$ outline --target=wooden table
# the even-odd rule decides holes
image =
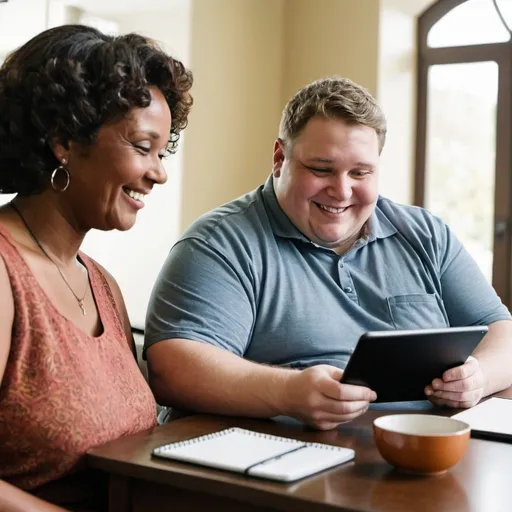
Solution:
[[[373,440],[372,423],[375,418],[390,411],[370,411],[361,417],[332,431],[322,432],[314,431],[291,419],[260,420],[199,415],[187,417],[156,428],[150,432],[119,439],[93,450],[88,457],[91,465],[110,474],[110,512],[195,511],[251,511],[271,510],[294,511],[367,511],[420,512],[424,511],[449,512],[510,512],[512,508],[512,444],[472,439],[464,458],[451,470],[442,476],[420,477],[398,473],[380,457]],[[308,441],[320,442],[353,448],[357,454],[354,461],[291,484],[275,483],[187,464],[156,459],[150,455],[152,449],[163,444],[187,439],[233,426]]]

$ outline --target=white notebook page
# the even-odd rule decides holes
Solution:
[[[460,413],[456,414],[451,417],[468,423],[473,430],[501,434],[512,435],[512,400],[503,398],[490,398],[490,399]]]
[[[287,481],[292,481],[318,472],[332,467],[348,461],[354,458],[354,454],[353,450],[344,448],[333,450],[329,450],[315,446],[307,446],[299,450],[288,454],[283,457],[278,458],[258,465],[249,470],[248,475]]]
[[[206,436],[204,440],[200,442],[179,443],[175,446],[169,445],[165,452],[174,459],[210,465],[219,468],[243,472],[247,467],[269,458],[277,456],[305,444],[297,440],[282,438],[273,438],[257,435],[251,435],[241,429],[231,429],[228,433],[221,435]]]
[[[154,455],[174,460],[194,463],[215,468],[233,471],[261,477],[284,481],[292,481],[342,463],[354,458],[354,450],[316,443],[307,443],[292,439],[268,435],[237,428],[233,428],[189,440],[162,446],[153,451]]]

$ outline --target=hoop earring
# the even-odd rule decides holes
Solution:
[[[67,162],[64,158],[61,164],[52,172],[51,177],[51,185],[53,189],[57,192],[62,192],[66,191],[69,186],[70,182],[70,174],[65,165]],[[59,171],[64,172],[66,177],[66,181],[65,186],[59,187],[56,182]]]

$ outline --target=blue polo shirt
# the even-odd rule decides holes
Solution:
[[[265,185],[200,217],[173,247],[161,271],[150,300],[146,329],[145,348],[164,339],[183,338],[211,344],[256,362],[300,368],[323,363],[344,368],[361,334],[373,330],[436,328],[451,326],[487,325],[498,320],[510,319],[510,314],[464,248],[443,222],[422,208],[400,205],[380,197],[364,234],[348,252],[341,256],[312,242],[299,232],[279,206],[270,177]]]

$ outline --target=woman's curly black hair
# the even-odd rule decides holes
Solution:
[[[135,107],[146,107],[152,102],[148,86],[156,86],[165,97],[171,111],[172,123],[169,139],[169,152],[175,152],[181,130],[185,129],[192,102],[189,92],[193,80],[191,72],[179,61],[164,53],[153,40],[136,34],[112,37],[90,27],[79,25],[64,25],[44,31],[8,56],[0,70],[0,193],[18,193],[28,195],[40,192],[47,186],[50,174],[59,164],[50,146],[56,141],[66,146],[70,140],[88,145],[92,144],[99,129],[103,124],[123,118],[129,110]]]

